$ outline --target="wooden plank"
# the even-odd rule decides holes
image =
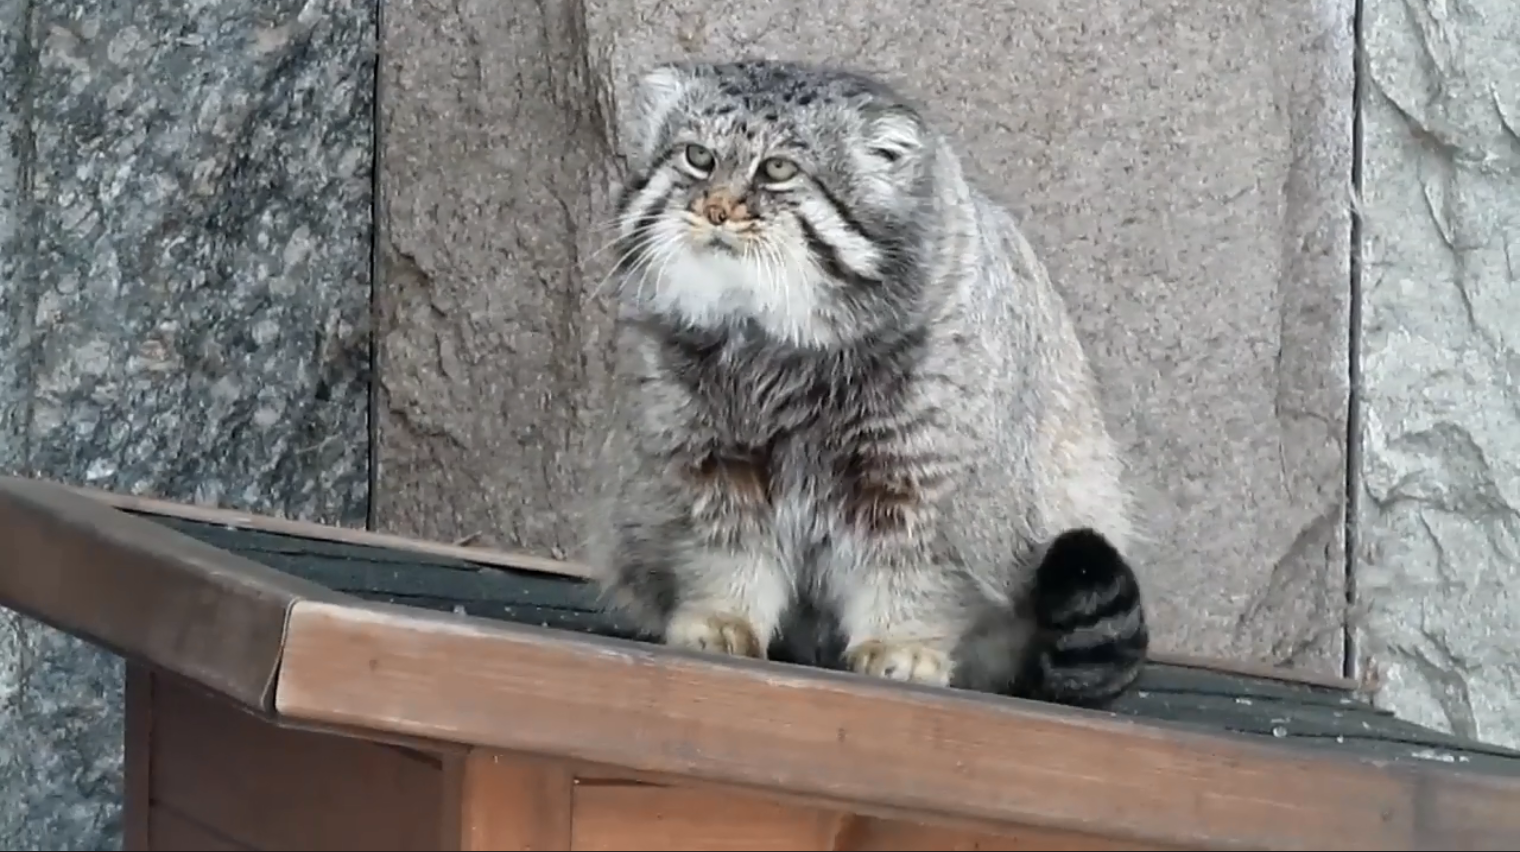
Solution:
[[[634,784],[583,784],[575,786],[573,840],[571,846],[577,852],[635,852],[641,850],[680,852],[752,852],[756,850],[823,850],[833,848],[833,839],[846,815],[835,811],[798,807],[759,797],[691,787],[669,787]]]
[[[153,721],[153,674],[147,667],[129,661],[126,666],[125,677],[124,741],[123,848],[126,852],[144,852],[150,848],[151,764],[151,745]]]
[[[69,490],[83,497],[127,512],[172,517],[229,527],[277,533],[312,539],[386,548],[406,552],[466,560],[480,564],[565,576],[590,577],[590,570],[584,565],[527,554],[429,541],[355,528],[319,524],[221,508],[200,506],[68,485]]]
[[[0,476],[0,586],[0,603],[117,653],[180,674],[250,706],[268,706],[289,604],[299,597],[337,598],[332,592],[206,544],[145,519],[132,517],[52,483]]]
[[[163,806],[154,808],[148,816],[151,834],[151,846],[147,847],[155,852],[253,852],[254,848],[237,842]]]
[[[1011,828],[1001,833],[984,832],[870,817],[850,817],[836,836],[832,848],[838,852],[922,852],[926,850],[953,850],[959,852],[974,850],[1040,850],[1044,852],[1149,852],[1169,847],[1148,846],[1096,837],[1028,827]]]
[[[1167,846],[1276,849],[1330,849],[1513,848],[1520,843],[1520,781],[1437,766],[1396,768],[1260,741],[1179,730],[1088,712],[946,690],[920,689],[848,675],[747,660],[727,660],[629,642],[541,631],[385,607],[301,602],[293,610],[276,704],[281,713],[315,722],[366,727],[850,802],[876,803],[917,821],[965,819],[1011,827],[1032,826]],[[1441,811],[1463,799],[1463,827]]]
[[[239,843],[264,850],[436,850],[442,819],[443,777],[438,760],[413,751],[333,735],[287,730],[187,685],[162,677],[155,678],[155,736],[153,742],[153,799]]]
[[[962,850],[1042,850],[1060,852],[1127,850],[1146,852],[1160,848],[1028,827],[997,833],[868,816],[804,805],[800,800],[779,799],[718,786],[697,787],[610,780],[605,777],[581,779],[575,790],[575,817],[572,848],[578,852],[618,852],[622,850],[807,850],[824,849],[842,852],[908,852],[931,849]]]
[[[1141,845],[1131,842],[1119,844],[1105,838],[1046,830],[1028,826],[1010,828],[1006,825],[980,824],[966,819],[954,825],[915,823],[898,818],[890,809],[868,803],[857,803],[849,809],[829,808],[840,814],[831,849],[939,849],[943,848],[994,849],[1013,844],[1024,844],[1017,848],[1039,849],[1148,850],[1167,848]],[[692,783],[679,777],[582,762],[571,763],[578,787],[605,786],[686,787]],[[820,808],[820,797],[773,790],[766,791],[713,782],[703,782],[702,790],[740,797],[762,797],[799,809]]]
[[[573,813],[573,777],[566,763],[485,749],[475,749],[445,765],[455,779],[450,785],[450,802],[445,818],[453,825],[445,826],[444,838],[439,848],[467,850],[570,850]]]

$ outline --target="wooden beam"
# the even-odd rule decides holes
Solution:
[[[69,490],[81,496],[126,512],[175,518],[239,529],[259,531],[315,540],[381,548],[477,563],[483,565],[568,577],[587,578],[591,576],[590,568],[580,564],[527,554],[429,541],[354,528],[319,524],[221,508],[200,506],[94,489],[70,486]]]
[[[445,818],[450,821],[440,848],[466,850],[571,850],[574,782],[568,763],[522,754],[515,754],[486,749],[472,749],[468,754],[449,757],[444,769],[451,774],[445,799]]]
[[[1025,825],[1160,845],[1217,849],[1512,849],[1520,844],[1520,781],[1432,766],[1394,767],[1272,742],[1193,731],[1021,701],[892,684],[849,675],[746,660],[725,660],[637,643],[539,631],[477,619],[428,614],[382,605],[360,607],[301,601],[292,611],[276,706],[287,717],[551,755],[850,803],[873,803],[899,810],[909,818],[972,820],[1011,828]]]
[[[297,598],[342,599],[332,591],[212,546],[147,519],[131,516],[49,482],[0,476],[0,604],[121,655],[179,674],[248,706],[264,708],[270,703],[289,606]]]
[[[152,849],[150,816],[151,800],[153,705],[153,676],[151,670],[142,664],[129,661],[125,667],[124,712],[124,734],[123,849],[127,852],[145,852]]]

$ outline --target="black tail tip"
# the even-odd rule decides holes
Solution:
[[[1076,528],[1059,534],[1046,548],[1033,579],[1031,602],[1039,630],[1020,679],[1026,695],[1055,703],[1098,708],[1105,707],[1129,689],[1138,678],[1148,657],[1149,637],[1138,579],[1128,561],[1106,537],[1091,528]]]
[[[1121,587],[1138,594],[1138,585],[1131,566],[1107,538],[1091,528],[1078,528],[1060,533],[1048,546],[1036,571],[1033,586],[1035,610],[1041,614],[1062,611],[1072,599],[1098,589]]]

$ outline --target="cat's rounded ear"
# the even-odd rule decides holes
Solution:
[[[633,145],[641,159],[647,162],[654,154],[666,124],[692,83],[691,74],[682,66],[674,62],[656,66],[640,76],[635,85],[632,114]]]
[[[893,165],[905,161],[917,159],[921,155],[926,143],[927,129],[921,117],[911,108],[893,105],[876,106],[868,111],[865,132],[867,150],[874,157]]]

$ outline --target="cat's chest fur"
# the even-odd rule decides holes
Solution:
[[[819,533],[832,513],[848,500],[860,459],[884,438],[878,426],[892,421],[912,380],[917,341],[901,337],[824,350],[805,350],[775,344],[758,333],[738,331],[727,335],[690,333],[670,338],[663,354],[664,366],[689,397],[687,418],[694,451],[716,453],[719,457],[754,466],[763,476],[777,523],[805,539]]]

